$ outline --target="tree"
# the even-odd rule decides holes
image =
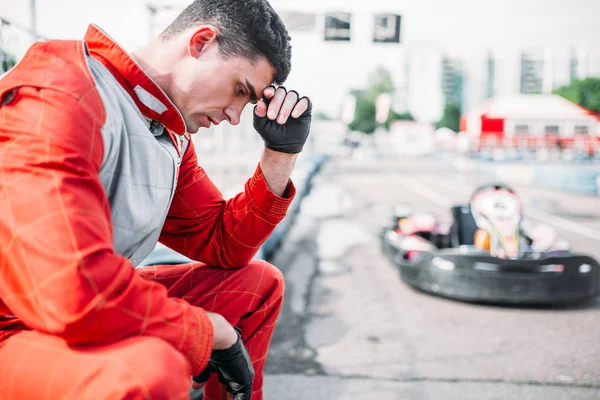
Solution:
[[[456,132],[458,132],[460,128],[460,124],[461,110],[459,105],[452,103],[448,103],[450,104],[446,104],[442,117],[436,125],[436,130],[442,127],[446,127]]]
[[[16,65],[16,61],[15,57],[5,52],[4,50],[0,49],[0,74],[2,74],[6,72]]]
[[[385,128],[389,131],[392,122],[401,120],[402,121],[414,121],[414,117],[408,112],[398,113],[392,109],[391,109],[389,113],[387,121],[384,124]]]
[[[368,91],[370,96],[375,100],[377,96],[383,93],[392,93],[394,89],[393,81],[390,72],[382,66],[378,66],[369,76],[369,86]]]
[[[313,118],[316,120],[319,120],[330,121],[334,119],[331,117],[325,112],[321,110],[317,110],[315,113]]]
[[[585,78],[587,79],[573,81],[570,85],[562,87],[553,91],[553,93],[561,96],[571,101],[595,112],[600,114],[600,78]]]
[[[394,89],[392,78],[390,72],[382,66],[378,66],[374,71],[370,73],[368,80],[368,87],[366,90],[352,91],[351,94],[356,97],[356,102],[355,115],[353,121],[348,125],[349,129],[362,132],[366,134],[370,134],[374,132],[378,125],[376,121],[376,102],[377,96],[383,93],[392,93]]]
[[[370,134],[374,132],[377,126],[376,118],[376,108],[374,99],[365,91],[356,91],[352,94],[356,97],[356,105],[354,119],[348,126],[351,130],[362,132],[366,134]]]

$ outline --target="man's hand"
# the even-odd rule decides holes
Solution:
[[[213,350],[221,350],[226,349],[232,346],[237,341],[238,337],[237,333],[233,327],[222,315],[216,313],[206,312],[213,326],[214,335],[213,346]]]
[[[194,381],[193,388],[198,389],[204,386],[211,373],[216,372],[221,383],[232,396],[234,400],[251,400],[252,386],[254,375],[254,370],[248,353],[242,341],[239,329],[235,328],[234,332],[236,336],[236,340],[234,344],[224,349],[213,349],[213,351],[207,367],[201,374],[193,378]]]
[[[213,346],[213,351],[226,349],[235,344],[238,338],[237,333],[233,327],[222,315],[216,313],[206,312],[212,324],[214,333]],[[202,388],[208,379],[211,373],[215,371],[209,363],[209,364],[202,373],[194,378],[194,382],[192,387],[196,390]]]
[[[300,98],[297,92],[293,91],[287,92],[284,87],[275,88],[271,86],[264,90],[263,97],[254,108],[254,127],[263,139],[267,148],[281,153],[296,154],[301,152],[310,131],[312,106],[310,100],[306,97]]]
[[[214,337],[213,342],[213,350],[224,350],[234,345],[238,338],[238,334],[230,323],[220,314],[207,312],[208,317],[213,326]],[[209,361],[208,365],[200,375],[194,377],[194,382],[191,386],[197,390],[203,387],[211,373],[216,372],[212,367]]]

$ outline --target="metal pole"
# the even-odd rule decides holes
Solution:
[[[38,34],[37,25],[36,0],[30,0],[30,13],[31,31],[33,42],[37,42],[39,38]]]
[[[154,6],[148,3],[149,4],[146,4],[149,15],[148,30],[148,40],[152,40],[154,36],[154,25],[156,16],[158,9]]]

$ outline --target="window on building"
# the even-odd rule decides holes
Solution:
[[[351,41],[351,13],[329,13],[325,15],[325,41]]]
[[[373,41],[381,43],[400,43],[400,32],[401,16],[393,14],[376,14],[374,22],[374,30]]]
[[[574,128],[574,133],[577,134],[587,134],[589,133],[587,125],[576,125]]]
[[[293,32],[313,32],[316,28],[316,21],[317,15],[314,13],[310,13],[290,11],[285,11],[279,13],[288,31]]]
[[[556,135],[554,134],[559,134],[560,130],[559,126],[557,125],[546,125],[545,128],[545,134]]]
[[[519,135],[520,134],[525,134],[529,133],[529,125],[525,124],[518,124],[516,125],[515,126],[515,134]]]

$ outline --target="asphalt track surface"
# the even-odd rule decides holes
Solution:
[[[397,270],[381,253],[377,237],[378,230],[388,222],[393,204],[406,203],[419,210],[447,213],[451,205],[467,201],[474,188],[483,182],[474,169],[456,171],[449,162],[432,158],[376,161],[332,159],[317,177],[292,230],[272,262],[284,272],[287,284],[285,304],[268,358],[265,394],[266,399],[545,399],[600,399],[600,298],[586,304],[562,308],[526,308],[471,304],[434,297],[414,290],[402,283]],[[600,198],[527,187],[515,183],[514,188],[524,201],[525,217],[534,224],[543,223],[552,227],[578,251],[600,258]]]

